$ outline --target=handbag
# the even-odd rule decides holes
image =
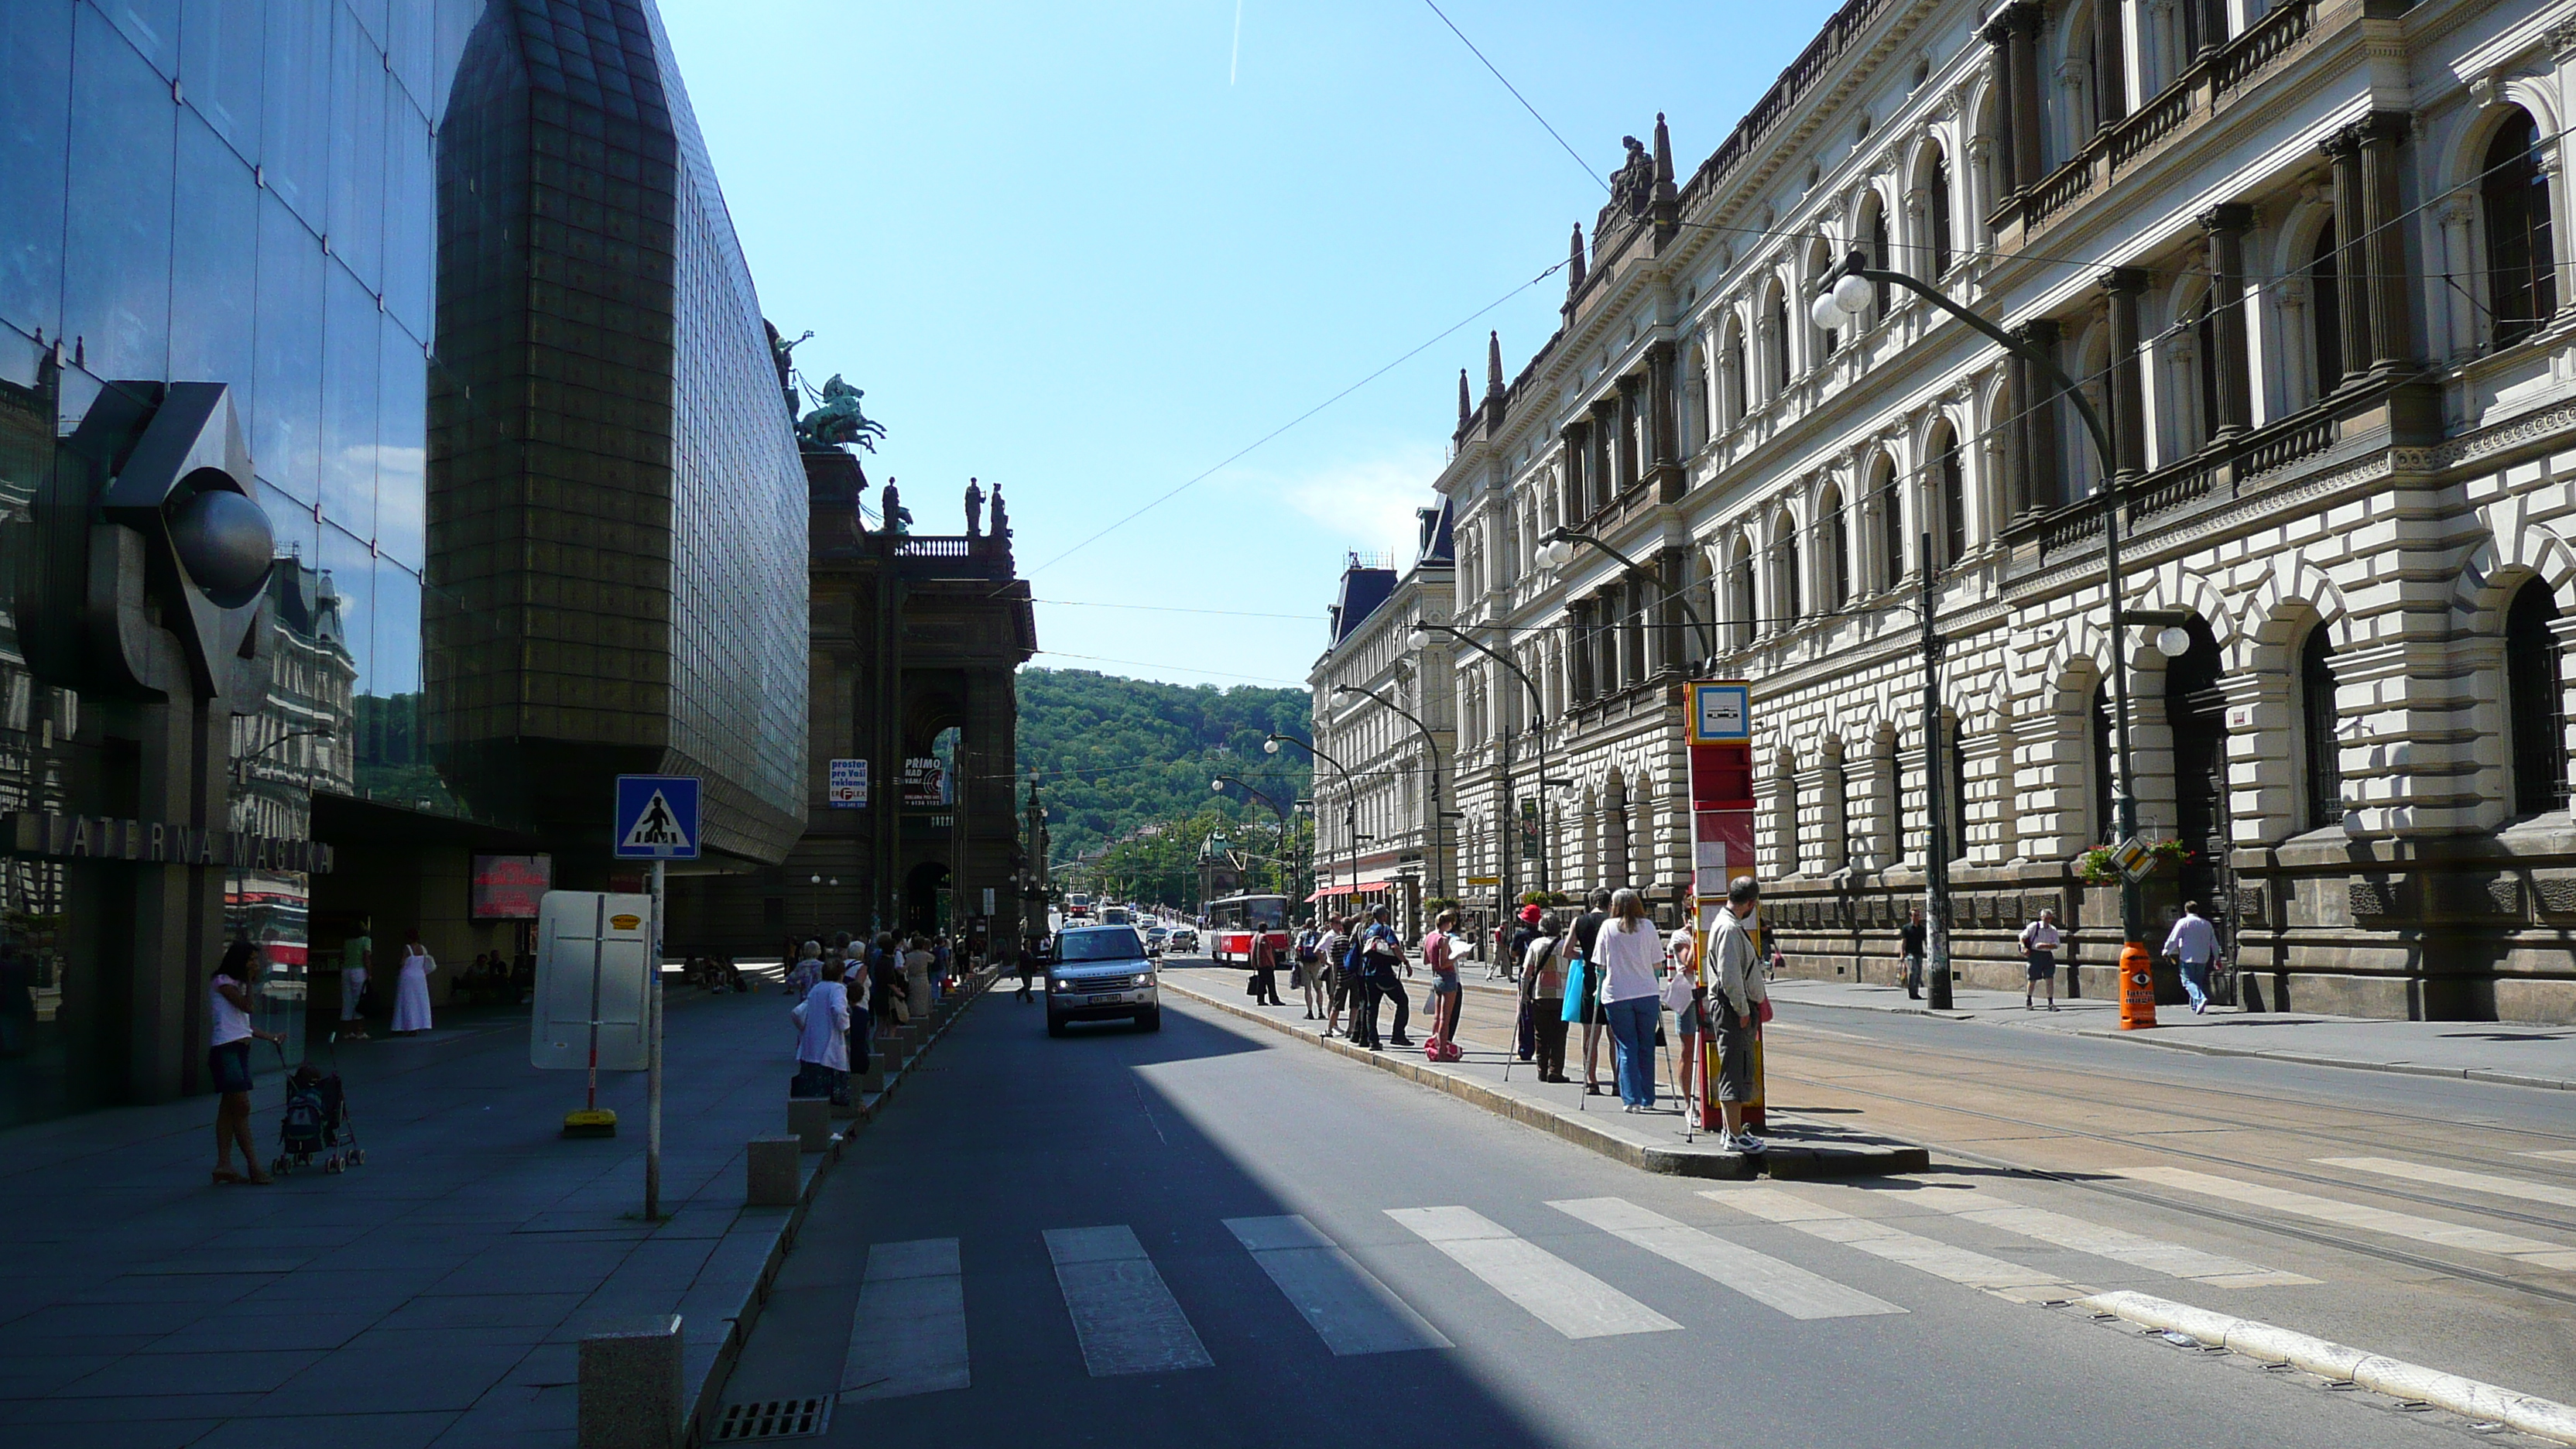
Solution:
[[[1665,979],[1660,995],[1664,1007],[1678,1014],[1689,1011],[1695,988],[1689,976],[1682,972],[1676,971]]]
[[[1774,1017],[1774,1009],[1772,1003],[1765,997],[1756,1003],[1756,1013],[1758,1022],[1766,1024],[1772,1021]]]
[[[1258,997],[1260,993],[1260,973],[1256,972],[1248,976],[1245,991],[1246,996]]]

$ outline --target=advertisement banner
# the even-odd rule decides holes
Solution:
[[[864,809],[869,803],[869,761],[862,759],[833,759],[828,762],[827,804],[831,808]]]
[[[950,804],[945,764],[934,757],[906,759],[902,787],[902,801],[906,807],[937,807]]]

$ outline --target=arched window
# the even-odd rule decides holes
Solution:
[[[1945,425],[1940,431],[1936,452],[1936,462],[1941,500],[1945,566],[1956,566],[1968,553],[1967,507],[1963,467],[1955,436]]]
[[[1734,561],[1730,569],[1731,612],[1735,621],[1735,638],[1738,647],[1748,647],[1758,632],[1757,605],[1754,564],[1749,546],[1740,538],[1736,544]]]
[[[2561,612],[2548,584],[2535,579],[2522,585],[2508,610],[2505,632],[2505,667],[2511,740],[2514,813],[2529,816],[2565,807],[2569,794],[2559,647],[2553,624]]]
[[[1883,456],[1878,461],[1878,481],[1875,489],[1882,536],[1883,586],[1893,588],[1905,575],[1905,529],[1898,482],[1893,464]]]
[[[1870,210],[1867,232],[1869,266],[1884,271],[1890,267],[1889,232],[1884,208],[1873,203]],[[1884,281],[1875,282],[1875,306],[1872,321],[1883,320],[1890,306],[1890,284]]]
[[[1729,425],[1741,422],[1748,412],[1748,363],[1745,339],[1741,325],[1731,320],[1726,343],[1725,378]]]
[[[1951,178],[1946,156],[1936,150],[1930,166],[1928,210],[1929,242],[1932,271],[1930,280],[1937,281],[1948,273],[1953,263]]]
[[[2339,718],[2329,632],[2322,623],[2311,629],[2301,651],[2300,680],[2307,824],[2311,829],[2339,825],[2343,815],[2338,733]]]
[[[2320,399],[2335,389],[2344,373],[2335,224],[2330,221],[2320,230],[2307,271],[2309,280],[2309,304],[2317,395]]]
[[[2097,684],[2092,693],[2089,714],[2092,771],[2093,838],[2098,842],[2115,843],[2119,826],[2115,802],[2116,782],[2113,707],[2107,684]]]
[[[1787,388],[1790,378],[1790,321],[1785,288],[1774,286],[1769,301],[1769,334],[1766,341],[1770,393],[1775,396]]]
[[[2529,113],[2517,110],[2496,135],[2486,154],[2481,183],[2496,345],[2505,346],[2537,330],[2556,310],[2554,260],[2547,175],[2540,161],[2538,128]]]
[[[1847,522],[1838,488],[1828,485],[1821,495],[1819,503],[1820,526],[1825,532],[1829,541],[1825,554],[1826,572],[1822,582],[1819,601],[1825,611],[1838,611],[1849,601],[1852,587]]]
[[[1801,598],[1799,543],[1794,519],[1785,510],[1774,520],[1775,554],[1778,569],[1775,591],[1783,624],[1803,618],[1805,611]]]

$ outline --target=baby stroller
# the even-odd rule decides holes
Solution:
[[[272,1163],[272,1174],[282,1176],[298,1168],[310,1168],[316,1155],[323,1155],[322,1170],[330,1175],[364,1163],[364,1151],[358,1144],[341,1079],[336,1073],[325,1074],[309,1062],[296,1067],[289,1077],[280,1128],[282,1154]]]

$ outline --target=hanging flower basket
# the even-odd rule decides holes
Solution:
[[[2118,884],[2123,877],[2114,847],[2102,846],[2083,851],[2075,861],[2075,874],[2085,883],[2097,885]],[[2178,869],[2194,857],[2194,852],[2183,841],[2168,838],[2142,842],[2150,865],[2143,874],[2152,875]]]

